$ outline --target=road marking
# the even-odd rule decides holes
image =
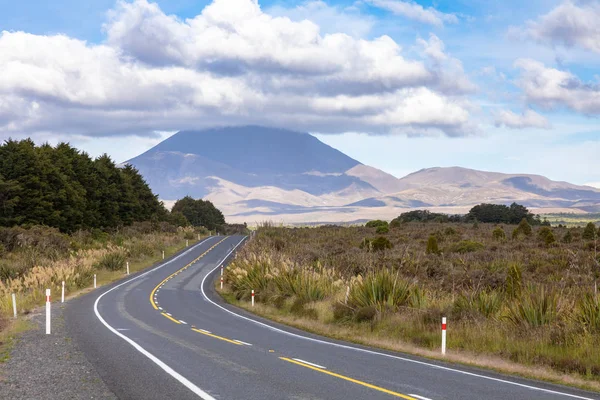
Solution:
[[[206,274],[201,283],[201,291],[205,300],[224,311],[236,317],[266,328],[272,331],[316,343],[324,344],[330,346],[364,353],[393,359],[438,369],[468,376],[492,381],[524,388],[536,391],[578,399],[583,400],[595,400],[591,398],[529,385],[508,380],[479,374],[443,366],[399,356],[383,353],[377,351],[360,348],[313,338],[290,332],[236,313],[216,303],[207,296],[204,288],[206,279],[224,263],[224,262],[247,237],[244,237],[221,261],[216,267]]]
[[[314,367],[322,369],[326,369],[326,367],[306,361],[301,359],[295,358],[293,358],[293,360],[306,364],[310,365]]]
[[[178,324],[182,324],[179,321],[173,318],[168,314],[163,312],[163,313],[160,314],[172,321]]]
[[[216,400],[216,399],[204,391],[163,362],[131,339],[118,331],[110,325],[103,319],[98,310],[98,303],[105,295],[118,288],[157,270],[169,264],[190,252],[203,243],[212,238],[211,236],[209,238],[195,245],[186,251],[162,264],[155,268],[134,277],[124,282],[113,287],[100,295],[96,300],[94,304],[94,313],[103,325],[113,333],[124,340],[170,375],[195,394],[205,400]]]
[[[224,341],[237,345],[242,345],[242,344],[235,341],[221,336],[215,335],[211,333],[208,333],[198,329],[192,328],[193,331],[200,333],[204,335],[208,336]]]
[[[396,392],[377,386],[355,379],[339,374],[335,373],[297,361],[296,360],[283,357],[278,357],[282,360],[298,365],[341,379],[382,392],[390,395],[408,400],[416,400],[415,398]]]
[[[155,292],[163,285],[169,280],[178,274],[182,269],[190,266],[199,260],[221,243],[227,239],[227,237],[226,237],[215,244],[208,250],[182,268],[173,273],[164,279],[151,291],[150,296],[150,302],[152,306],[155,310],[158,310],[158,306],[155,302],[156,298],[155,297]],[[203,244],[206,240],[202,242]]]
[[[421,400],[432,400],[432,399],[425,397],[414,394],[410,394],[410,396],[414,397]]]
[[[234,341],[242,344],[248,346],[252,346],[252,344],[248,343],[235,339],[234,340]]]
[[[125,331],[129,330],[129,328],[117,328],[118,331]]]
[[[212,332],[202,329],[198,329],[198,330],[203,332],[206,333],[210,334]],[[192,326],[192,327],[196,328],[193,326]]]
[[[181,320],[178,321],[182,324],[187,324],[185,321]]]

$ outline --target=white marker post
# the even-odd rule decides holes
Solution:
[[[189,241],[190,240],[186,239],[186,247],[190,246],[189,245]]]
[[[442,320],[442,345],[441,349],[442,355],[445,355],[446,351],[446,328],[447,324],[446,317],[443,317]]]
[[[200,234],[197,235],[197,239],[199,242],[200,238]]]
[[[221,266],[221,270],[220,283],[220,288],[223,289],[223,266]]]
[[[126,265],[126,274],[129,275],[130,275],[129,263],[127,260]]]
[[[16,294],[14,293],[12,293],[12,300],[13,310],[14,318],[17,318],[17,309],[16,298]]]
[[[65,293],[65,283],[66,282],[62,281],[62,285],[61,298],[61,303],[64,303]]]
[[[348,284],[347,289],[345,296],[345,304],[349,303],[348,302],[349,295],[350,291],[350,287]]]
[[[252,290],[251,295],[251,304],[253,308],[254,306],[254,298],[255,294],[254,290]]]
[[[162,254],[162,258],[164,261],[165,257],[165,252],[163,249]]]
[[[96,274],[94,274],[94,288],[97,288]]]
[[[46,333],[47,335],[51,334],[51,308],[50,293],[51,293],[50,289],[46,289]]]

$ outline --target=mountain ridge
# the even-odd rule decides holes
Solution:
[[[214,202],[229,217],[235,221],[253,218],[259,219],[266,215],[274,216],[288,222],[345,221],[367,219],[372,215],[392,218],[404,210],[418,208],[429,208],[448,212],[467,211],[469,207],[483,202],[508,204],[515,201],[531,208],[559,210],[571,210],[575,212],[600,211],[600,190],[587,186],[552,180],[537,174],[514,174],[471,169],[457,166],[424,168],[399,178],[373,167],[366,165],[323,143],[308,133],[256,126],[245,126],[179,132],[145,152],[126,162],[136,167],[161,199],[171,201],[186,195],[206,198]]]

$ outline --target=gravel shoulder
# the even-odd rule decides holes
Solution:
[[[45,335],[45,309],[41,307],[28,316],[34,328],[19,335],[16,339],[8,361],[0,364],[0,399],[22,400],[39,399],[51,400],[78,399],[116,399],[85,356],[75,345],[66,332],[63,312],[66,304],[54,303],[52,307],[52,335]]]

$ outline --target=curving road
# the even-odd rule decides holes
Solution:
[[[324,338],[270,322],[223,303],[212,287],[222,264],[229,262],[236,249],[246,238],[241,236],[222,237],[215,236],[193,246],[147,271],[133,275],[123,282],[113,284],[70,302],[66,310],[67,329],[112,391],[121,399],[330,399],[336,400],[401,398],[405,399],[518,400],[545,399],[600,399],[599,395],[565,387],[510,377],[502,375],[354,345]]]

